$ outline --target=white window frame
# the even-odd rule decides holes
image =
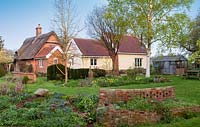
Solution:
[[[53,64],[58,64],[58,58],[54,58],[53,60]],[[55,61],[56,61],[56,62],[55,63]]]
[[[39,59],[39,67],[42,68],[43,68],[44,64],[44,63],[43,59]]]
[[[142,58],[135,58],[135,67],[142,67]]]
[[[91,58],[90,61],[90,65],[93,66],[97,66],[97,59],[95,58]]]

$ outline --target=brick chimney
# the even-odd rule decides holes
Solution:
[[[38,26],[36,28],[36,37],[37,37],[42,34],[42,28],[39,23]]]

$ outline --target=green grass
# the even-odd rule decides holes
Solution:
[[[159,87],[170,86],[174,86],[176,89],[176,98],[181,100],[198,104],[200,104],[200,80],[192,79],[182,79],[181,77],[175,76],[167,76],[171,81],[172,82],[163,83],[159,83],[141,84],[134,84],[123,86],[115,87],[111,87],[109,88],[122,89],[135,89],[146,88]]]
[[[155,87],[174,86],[176,89],[176,98],[182,101],[186,101],[187,102],[196,104],[200,104],[200,80],[192,79],[182,79],[181,77],[175,76],[165,76],[171,80],[171,82],[164,83],[160,83],[140,84],[132,84],[123,86],[111,87],[107,87],[105,88],[126,89],[131,89],[150,88]],[[27,84],[27,90],[32,93],[38,89],[39,88],[45,88],[49,90],[52,93],[56,92],[65,94],[71,96],[82,94],[94,94],[98,95],[100,87],[96,86],[97,87],[74,87],[77,86],[80,80],[70,80],[68,84],[68,86],[64,87],[61,85],[61,82],[49,81],[46,80],[46,78],[38,78],[37,82],[33,84]],[[155,125],[147,125],[144,127],[148,126],[153,127],[200,127],[200,116],[195,118],[187,119],[181,119],[177,121],[173,121],[172,123],[168,124],[164,124],[160,123]],[[0,78],[0,84],[5,83],[5,78],[3,77],[4,78]]]
[[[75,86],[80,82],[77,80],[70,80],[67,85],[67,86],[63,86],[61,81],[60,83],[57,82],[55,83],[55,81],[48,81],[44,78],[38,78],[37,82],[33,84],[27,84],[28,92],[33,92],[37,90],[39,88],[43,88],[48,89],[51,93],[58,92],[56,93],[61,93],[72,96],[74,95],[85,94],[94,94],[98,95],[99,91],[99,87],[73,87]],[[54,85],[56,84],[60,84],[58,85]],[[72,86],[70,87],[66,87],[68,86]]]
[[[200,117],[193,117],[195,118],[187,119],[181,119],[171,122],[173,123],[170,123],[166,124],[168,123],[165,124],[161,123],[149,125],[144,125],[142,126],[140,125],[136,127],[200,127]]]

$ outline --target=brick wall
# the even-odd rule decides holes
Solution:
[[[156,123],[155,124],[160,121],[162,116],[159,114],[155,112],[138,111],[122,110],[118,110],[110,108],[107,108],[106,112],[103,112],[105,113],[101,115],[103,116],[97,116],[97,121],[103,125],[105,127],[116,127],[124,125],[133,126],[140,124],[152,123]],[[200,106],[192,106],[194,107],[177,108],[171,109],[172,113],[173,116],[177,117],[181,117],[183,116],[185,112],[189,111],[190,112],[195,112],[200,113]]]
[[[127,101],[135,97],[139,97],[150,98],[155,99],[161,101],[168,98],[174,98],[175,96],[175,88],[171,86],[167,87],[154,88],[140,89],[100,89],[99,98],[99,105],[97,111],[97,121],[106,127],[116,127],[124,125],[133,126],[140,124],[151,123],[156,123],[160,121],[162,116],[159,114],[155,112],[139,111],[135,110],[131,111],[132,110],[127,110],[115,109],[112,104],[115,103],[123,101]],[[185,112],[189,111],[192,112],[199,112],[200,114],[200,106],[192,106],[194,107],[176,108],[171,109],[172,115],[176,117],[183,116]]]
[[[171,86],[167,87],[154,88],[140,89],[100,89],[99,98],[99,106],[108,106],[112,103],[114,103],[118,102],[123,101],[127,102],[129,100],[139,96],[139,97],[150,98],[155,99],[161,101],[168,98],[174,98],[175,96],[175,88]]]
[[[32,73],[28,73],[18,72],[13,72],[13,76],[16,78],[20,78],[23,79],[25,75],[26,76],[31,80],[28,82],[32,83],[30,82],[35,82],[36,80],[36,74]]]
[[[124,125],[133,126],[140,124],[151,123],[156,123],[161,120],[161,115],[159,115],[155,112],[136,111],[122,110],[117,110],[111,109],[113,110],[107,110],[103,116],[104,117],[96,117],[98,118],[98,122],[102,124],[103,126],[108,127],[116,127]]]

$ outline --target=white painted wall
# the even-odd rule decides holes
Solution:
[[[135,58],[142,58],[142,68],[145,68],[146,70],[146,62],[147,58],[146,54],[129,54],[121,53],[118,55],[119,63],[119,70],[125,70],[131,68],[135,68]]]

